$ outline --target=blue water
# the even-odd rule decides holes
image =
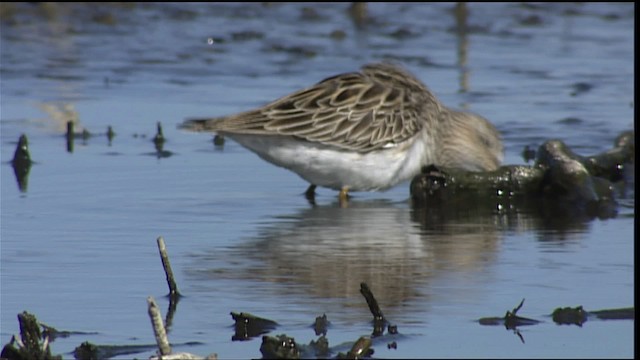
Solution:
[[[348,4],[258,4],[12,5],[16,12],[2,12],[0,58],[1,239],[0,244],[0,340],[3,346],[19,329],[16,315],[26,309],[43,322],[62,330],[98,333],[55,340],[51,350],[72,359],[69,352],[84,341],[105,345],[154,344],[146,307],[146,296],[155,296],[165,317],[168,306],[167,291],[155,239],[164,236],[182,297],[168,333],[172,344],[199,341],[200,345],[175,349],[204,355],[215,352],[222,358],[259,357],[260,339],[233,343],[231,311],[252,313],[281,323],[271,335],[285,333],[303,344],[317,338],[309,325],[325,312],[332,324],[327,335],[331,347],[371,333],[371,316],[358,287],[365,280],[378,299],[384,314],[400,331],[396,350],[376,342],[375,357],[632,357],[634,321],[589,321],[581,327],[555,325],[548,316],[556,307],[583,305],[588,311],[634,305],[634,184],[619,196],[618,216],[610,219],[569,218],[553,219],[540,214],[482,211],[441,214],[427,219],[410,207],[408,183],[382,193],[355,193],[347,209],[339,208],[334,190],[319,189],[315,208],[301,195],[308,184],[292,173],[268,164],[229,139],[221,149],[213,146],[210,135],[179,132],[175,127],[187,117],[223,115],[250,109],[339,72],[357,70],[362,64],[387,58],[399,61],[426,83],[446,105],[478,112],[492,121],[504,136],[507,164],[524,164],[520,154],[525,145],[535,147],[550,138],[560,138],[580,154],[589,155],[610,149],[617,133],[634,128],[634,4],[468,4],[467,33],[459,36],[452,4],[368,4],[371,25],[358,29],[348,14]],[[545,321],[519,330],[525,342],[505,327],[479,326],[477,318],[501,315],[526,298],[520,315]],[[33,161],[26,192],[19,190],[10,164],[19,135],[28,134]],[[65,149],[64,126],[70,115],[96,136],[84,141],[77,138],[72,154]],[[158,158],[151,140],[160,121],[172,156]],[[111,125],[117,134],[110,145],[104,134]],[[337,29],[347,35],[339,41],[330,34]],[[154,351],[134,355],[146,359]]]

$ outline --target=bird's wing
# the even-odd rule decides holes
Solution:
[[[275,135],[288,135],[309,141],[351,150],[363,152],[393,146],[406,140],[420,131],[429,117],[433,117],[434,121],[441,106],[438,101],[421,82],[405,71],[394,65],[386,63],[366,65],[359,73],[346,73],[328,78],[312,86],[279,99],[259,109],[217,119],[187,120],[181,127],[196,131],[214,131],[225,133]]]

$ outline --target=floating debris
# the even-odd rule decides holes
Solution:
[[[603,320],[631,320],[635,319],[635,310],[633,307],[629,308],[611,309],[587,312],[582,306],[578,306],[574,308],[568,307],[556,308],[551,315],[555,323],[561,325],[573,325],[582,326],[589,318],[593,318]]]
[[[225,142],[225,139],[223,135],[216,134],[213,138],[213,142],[214,146],[219,147],[223,147]]]
[[[162,126],[159,121],[157,124],[157,130],[156,134],[152,139],[156,151],[150,155],[155,155],[158,159],[163,158],[168,158],[174,154],[170,151],[164,150],[164,144],[166,143],[166,139],[163,134],[163,130]]]
[[[324,314],[321,316],[316,317],[315,321],[313,325],[313,326],[316,336],[322,335],[326,335],[327,334],[327,330],[329,323],[326,314]]]
[[[274,321],[259,317],[252,314],[243,312],[239,313],[232,312],[230,313],[235,323],[235,333],[232,337],[232,341],[244,341],[264,334],[275,329],[279,325]]]
[[[153,141],[156,146],[157,147],[161,147],[161,144],[164,144],[166,140],[163,134],[163,130],[162,126],[160,122],[158,122],[157,125],[157,132],[153,139]]]
[[[106,134],[108,141],[109,146],[111,146],[112,141],[116,134],[115,133],[113,130],[112,126],[108,126]]]
[[[28,177],[32,163],[31,156],[29,150],[27,135],[23,134],[20,137],[11,163],[14,170],[15,175],[19,190],[23,193],[27,191],[28,185]]]
[[[516,314],[522,307],[524,303],[525,299],[523,299],[520,304],[511,311],[507,311],[504,317],[488,317],[482,318],[478,320],[481,325],[504,325],[508,329],[514,329],[519,326],[535,325],[541,322],[537,320],[521,317]]]
[[[525,343],[523,336],[517,328],[519,326],[535,325],[541,322],[533,319],[517,316],[517,312],[521,309],[525,301],[524,297],[520,304],[511,311],[507,311],[504,317],[490,317],[482,318],[478,320],[481,325],[504,325],[507,330],[511,330],[518,336],[522,343]]]
[[[569,307],[561,308],[557,308],[553,311],[552,315],[553,321],[557,324],[574,324],[580,326],[587,321],[587,314],[581,306],[573,308]]]
[[[80,360],[109,359],[118,356],[130,355],[157,349],[157,345],[153,344],[145,345],[96,345],[90,342],[86,341],[74,349],[73,354],[75,359]]]

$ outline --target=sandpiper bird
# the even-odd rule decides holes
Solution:
[[[366,65],[358,72],[340,74],[274,101],[258,109],[218,118],[189,119],[179,126],[186,130],[215,132],[229,137],[271,163],[293,171],[311,184],[305,194],[313,196],[316,185],[339,190],[341,200],[347,199],[347,191],[368,191],[385,190],[420,173],[422,166],[429,164],[472,171],[488,171],[498,168],[503,158],[503,146],[498,132],[490,122],[478,115],[447,108],[414,76],[399,66],[387,62]]]

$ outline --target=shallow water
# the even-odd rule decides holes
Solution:
[[[52,352],[68,354],[81,343],[136,345],[154,343],[144,300],[152,294],[165,314],[168,306],[167,291],[155,242],[159,235],[165,238],[182,297],[173,316],[169,337],[174,344],[197,341],[202,344],[175,349],[204,355],[215,352],[222,358],[259,357],[260,338],[234,343],[230,311],[251,313],[278,321],[282,325],[270,335],[285,333],[303,344],[317,338],[310,326],[316,316],[326,313],[332,324],[327,335],[331,347],[371,333],[371,315],[359,291],[360,282],[368,282],[385,315],[400,331],[396,350],[376,342],[375,357],[632,357],[634,352],[633,321],[589,321],[582,326],[556,326],[548,316],[556,307],[583,305],[587,310],[626,307],[634,304],[634,184],[619,194],[618,216],[605,220],[498,211],[480,206],[445,213],[416,211],[409,206],[407,183],[382,193],[356,193],[346,210],[338,206],[334,191],[320,188],[315,208],[301,195],[307,184],[291,172],[272,166],[230,140],[215,148],[209,135],[184,133],[175,128],[186,117],[222,115],[249,109],[339,72],[351,71],[368,62],[389,58],[403,63],[450,106],[468,109],[491,119],[504,136],[507,164],[523,164],[520,153],[525,145],[535,147],[551,137],[561,139],[583,156],[610,149],[617,133],[634,128],[633,4],[469,4],[466,18],[453,11],[455,4],[369,4],[369,24],[359,28],[349,15],[348,4],[270,4],[2,5],[0,74],[1,106],[1,294],[0,339],[3,346],[18,329],[16,314],[26,310],[59,329],[98,333],[55,340]],[[26,191],[20,192],[9,162],[21,133],[28,134],[33,161]],[[524,341],[505,327],[479,326],[477,318],[502,315],[524,299],[520,315],[545,321],[539,325],[519,328]],[[95,136],[85,141],[77,139],[72,153],[67,150],[63,133],[66,120],[74,116]],[[158,157],[151,141],[157,121],[164,125],[166,157]],[[117,134],[110,145],[104,133],[110,124]],[[146,359],[153,350],[134,355]]]

